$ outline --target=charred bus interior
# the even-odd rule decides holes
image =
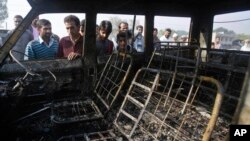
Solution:
[[[238,123],[249,124],[249,112],[244,114],[244,101],[249,94],[249,64],[250,52],[236,51],[237,50],[211,49],[213,18],[216,14],[220,14],[239,11],[250,10],[250,2],[246,0],[223,0],[213,1],[207,0],[201,1],[191,0],[181,1],[177,0],[153,1],[144,2],[133,0],[121,2],[108,0],[104,1],[58,0],[28,0],[32,8],[22,22],[8,39],[0,50],[0,59],[1,63],[0,74],[0,112],[1,138],[16,141],[87,141],[158,140],[228,140],[229,132],[229,125]],[[84,50],[82,57],[76,60],[70,61],[66,59],[24,61],[16,61],[10,62],[6,61],[12,47],[34,18],[39,14],[54,13],[62,13],[65,12],[86,13]],[[96,18],[98,13],[145,15],[145,52],[132,54],[119,52],[113,54],[103,60],[104,63],[98,64],[95,52],[96,24]],[[186,45],[182,47],[181,42],[173,46],[170,42],[160,42],[161,47],[157,49],[153,48],[154,15],[191,17],[189,40]],[[103,69],[97,70],[100,65]]]

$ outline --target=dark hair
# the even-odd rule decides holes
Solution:
[[[105,20],[101,21],[101,22],[99,26],[100,31],[102,29],[106,30],[109,35],[112,31],[112,25],[110,21]]]
[[[125,24],[128,25],[128,23],[123,21],[121,23],[120,21],[118,28],[120,29],[121,28],[121,24]]]
[[[120,31],[117,35],[117,39],[116,37],[117,41],[118,42],[120,38],[126,38],[127,40],[132,37],[132,35],[131,31],[127,30],[129,31],[121,32]]]
[[[169,28],[168,28],[164,31],[167,31],[171,33],[173,31]]]
[[[19,18],[23,20],[23,17],[20,15],[15,15],[14,18]]]
[[[117,35],[117,39],[116,37],[117,41],[118,42],[120,38],[126,38],[127,36],[128,35],[124,32],[119,32]]]
[[[158,33],[158,29],[157,28],[153,28],[153,31],[157,31]]]
[[[136,27],[137,31],[139,27],[140,28],[143,30],[143,26],[141,25],[137,25]]]
[[[35,23],[37,24],[37,28],[41,28],[42,26],[51,25],[51,22],[48,20],[44,19],[40,19]]]
[[[64,23],[65,23],[68,22],[66,23],[73,22],[74,22],[76,26],[80,26],[80,22],[79,18],[73,15],[68,15],[70,16],[66,16],[64,19]]]

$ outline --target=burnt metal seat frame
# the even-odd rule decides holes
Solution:
[[[66,123],[77,122],[92,120],[103,118],[105,114],[109,111],[112,105],[119,94],[129,73],[130,73],[131,67],[132,67],[133,59],[131,55],[126,53],[119,52],[117,53],[113,53],[109,58],[109,59],[106,64],[100,77],[97,82],[96,86],[94,90],[94,93],[98,99],[103,104],[105,108],[101,110],[95,102],[90,98],[86,100],[89,102],[84,102],[85,100],[80,99],[75,101],[83,101],[80,103],[86,104],[92,107],[93,111],[91,115],[93,116],[81,115],[80,117],[79,113],[75,112],[77,118],[72,117],[72,118],[65,119],[58,117],[57,113],[56,112],[55,105],[64,105],[58,103],[62,103],[65,101],[54,102],[52,105],[52,118],[51,118],[54,123],[62,124]],[[67,106],[72,106],[72,102]],[[70,121],[70,119],[74,119],[74,121]],[[78,111],[80,110],[75,110]],[[62,119],[60,120],[57,119]]]
[[[188,115],[192,110],[194,100],[199,90],[205,88],[201,84],[202,80],[212,84],[216,87],[214,94],[216,94],[213,107],[211,111],[211,117],[208,122],[206,128],[202,134],[202,140],[209,140],[214,128],[219,115],[219,112],[224,91],[222,86],[219,81],[209,77],[203,76],[195,77],[197,76],[189,76],[184,74],[167,71],[151,69],[147,68],[143,68],[138,71],[132,83],[120,109],[114,122],[115,126],[118,128],[121,133],[129,139],[133,139],[134,133],[143,128],[141,124],[143,118],[145,118],[145,114],[150,114],[152,121],[144,121],[144,124],[151,122],[155,122],[159,123],[159,128],[155,134],[149,132],[150,129],[142,129],[144,133],[151,136],[154,139],[159,140],[160,133],[164,128],[168,127],[176,133],[171,135],[173,138],[178,139],[177,136],[184,135],[180,132],[183,132],[182,126],[184,126],[185,119],[187,119]],[[182,110],[176,112],[182,116],[184,120],[180,124],[178,128],[172,127],[171,128],[171,124],[167,124],[167,118],[169,118],[171,109],[173,102],[181,102],[177,98],[182,92],[184,87],[183,83],[190,83],[187,91],[185,96],[186,100],[183,101],[181,105],[183,105]],[[156,111],[152,113],[146,109],[149,105],[149,101],[156,101],[153,99],[153,95],[160,95],[160,99],[158,96],[158,103],[156,102],[155,106],[155,110],[159,109],[160,104],[163,105],[167,105],[167,100],[171,103],[167,109],[166,108],[167,112],[162,121],[156,113]],[[144,76],[145,71],[151,73],[155,73],[155,80],[151,84],[151,88],[143,84],[147,78],[140,78],[145,80],[141,81],[141,84],[137,79],[140,73],[142,74],[139,76]],[[139,102],[137,97],[132,97],[136,92],[134,90],[136,86],[142,87],[147,87],[148,94],[144,94],[145,98],[144,99],[144,103],[141,103],[141,99]],[[170,81],[166,83],[164,91],[158,91],[159,87],[159,75],[162,75],[162,73],[168,75]],[[193,80],[192,82],[187,82],[183,81],[179,83],[179,88],[175,91],[173,85],[177,79],[177,75],[185,78],[189,78]],[[141,109],[136,118],[124,109],[130,109],[126,105],[132,106],[131,103],[133,103],[137,109]],[[121,121],[120,117],[121,115],[125,116],[133,122],[135,126],[131,126],[130,132],[123,129],[130,123],[128,121],[126,122]],[[175,96],[171,98],[170,95],[175,93]],[[199,81],[197,85],[198,79]]]

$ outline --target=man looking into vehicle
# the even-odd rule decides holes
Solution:
[[[113,49],[114,45],[112,41],[108,39],[109,36],[112,31],[112,25],[110,21],[105,20],[101,21],[101,22],[99,26],[99,30],[98,35],[96,39],[96,48],[97,56],[103,56],[112,54]]]
[[[25,30],[21,36],[16,42],[12,49],[12,53],[15,58],[20,61],[24,59],[24,57],[25,49],[28,43],[33,40],[33,36],[31,32],[29,31],[31,30]],[[17,28],[18,25],[22,22],[23,18],[21,15],[15,15],[13,19],[14,21],[15,28]],[[9,36],[13,33],[15,29],[11,30],[7,33],[7,36]]]
[[[80,22],[79,18],[73,15],[70,15],[64,18],[64,23],[67,31],[69,35],[69,36],[64,37],[60,40],[58,53],[58,57],[61,57],[66,58],[69,60],[73,60],[80,57],[82,55],[83,45],[83,36],[79,33],[80,29]]]
[[[58,41],[54,38],[52,36],[52,30],[50,21],[49,21],[45,19],[41,19],[37,21],[37,28],[39,33],[39,37],[36,39],[29,42],[26,48],[25,53],[27,56],[24,57],[25,60],[40,59],[54,59],[56,56],[58,49],[58,45],[59,45]]]
[[[161,43],[161,45],[170,45],[166,42],[172,42],[173,40],[171,37],[172,30],[169,28],[167,28],[164,33],[164,35],[160,37],[160,41],[164,43]]]
[[[250,39],[247,39],[243,42],[245,42],[244,45],[245,46],[242,46],[240,50],[243,51],[250,51]]]
[[[143,26],[142,25],[138,25],[137,27],[136,25],[136,29],[138,33],[137,34],[134,38],[134,42],[133,46],[137,51],[138,52],[144,52],[144,36],[142,35],[143,31]]]

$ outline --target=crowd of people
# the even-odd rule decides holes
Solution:
[[[237,46],[236,50],[245,51],[250,51],[250,39],[241,40],[237,39],[239,40],[234,40],[239,42],[237,42]],[[215,41],[211,43],[211,48],[214,49],[221,49],[232,48],[230,44],[230,46],[223,45],[221,42],[221,37],[217,36],[216,38],[215,36]],[[233,46],[234,46],[233,42],[232,45]]]
[[[80,21],[78,17],[74,15],[69,15],[64,18],[64,24],[68,35],[64,37],[58,38],[60,37],[52,32],[52,26],[50,21],[46,19],[40,19],[37,17],[33,20],[31,25],[21,36],[16,43],[12,49],[14,55],[16,59],[21,60],[46,59],[66,58],[69,60],[73,60],[82,56],[83,52],[83,45],[85,33],[85,20]],[[104,20],[98,25],[96,25],[96,56],[103,56],[112,54],[112,52],[119,51],[133,53],[139,53],[144,52],[145,48],[145,43],[143,33],[143,25],[136,25],[136,33],[134,37],[129,27],[128,23],[123,21],[118,25],[118,29],[117,36],[111,40],[108,38],[112,31],[112,24],[109,20]],[[169,44],[174,45],[179,45],[183,46],[188,44],[188,36],[184,35],[180,36],[176,33],[172,33],[172,31],[169,27],[165,30],[163,35],[158,39],[158,29],[154,27],[153,32],[153,38],[154,48],[158,49]],[[15,28],[22,22],[23,18],[20,14],[13,17]],[[246,40],[244,46],[240,49],[246,51],[250,51],[250,40]],[[213,45],[212,43],[212,48],[220,48],[220,39],[217,37]],[[8,31],[8,36],[13,33],[15,29]]]
[[[39,19],[39,15],[35,18],[29,28],[25,30],[12,49],[14,55],[16,59],[21,60],[45,59],[66,58],[69,60],[73,60],[82,56],[83,50],[83,42],[85,34],[85,19],[81,20],[77,17],[73,15],[69,15],[64,18],[64,23],[68,36],[60,37],[52,32],[52,26],[50,21],[46,19]],[[127,22],[123,21],[118,25],[118,29],[117,36],[110,40],[109,37],[112,31],[112,24],[109,20],[104,20],[98,25],[96,25],[96,56],[102,56],[109,55],[113,52],[119,51],[123,51],[131,53],[141,53],[145,51],[145,42],[143,34],[144,29],[142,25],[137,25],[135,35],[133,35],[133,31],[129,30],[129,26]],[[177,33],[172,33],[172,30],[170,28],[166,28],[162,36],[158,39],[158,29],[154,27],[153,32],[153,44],[154,48],[159,49],[167,45],[175,46],[177,45],[184,46],[188,45],[188,36],[186,35],[179,36]],[[213,43],[212,41],[211,48],[214,49],[221,49],[220,37],[217,37]],[[15,27],[16,27],[22,22],[23,18],[21,15],[15,15],[13,19]],[[250,39],[244,41],[244,45],[239,49],[245,51],[250,51]],[[7,36],[11,35],[15,29],[8,31]]]
[[[21,36],[18,40],[15,45],[12,49],[14,55],[16,59],[21,60],[45,59],[66,58],[69,60],[73,60],[82,56],[83,50],[83,42],[85,34],[85,21],[84,19],[80,21],[80,19],[74,15],[69,15],[64,18],[64,23],[68,36],[60,37],[52,32],[52,26],[50,21],[46,19],[39,19],[39,15],[35,18],[30,26]],[[137,25],[135,36],[130,29],[129,31],[129,26],[127,22],[123,21],[118,25],[118,31],[115,38],[109,41],[109,36],[112,31],[112,24],[109,20],[104,20],[98,25],[96,25],[96,55],[99,56],[110,55],[112,52],[121,51],[132,53],[140,53],[144,52],[145,48],[145,43],[143,33],[144,29],[142,25]],[[162,44],[159,42],[170,41],[177,41],[178,36],[175,32],[172,39],[170,35],[172,31],[168,28],[160,39],[158,37],[158,29],[154,28],[153,36],[154,42],[154,47],[159,49]],[[21,15],[15,15],[13,19],[14,21],[15,28],[22,22],[23,18]],[[9,31],[7,36],[11,35],[15,29]]]
[[[69,60],[73,60],[82,56],[83,52],[83,42],[85,34],[85,20],[80,21],[80,19],[74,15],[69,15],[64,18],[64,23],[68,36],[60,37],[52,32],[52,25],[50,21],[46,19],[39,19],[39,16],[34,19],[29,27],[21,36],[16,43],[12,49],[13,56],[19,61],[26,60],[43,59],[47,59],[66,58]],[[108,39],[109,36],[112,31],[112,22],[104,20],[98,25],[96,25],[96,55],[99,56],[109,55],[115,51],[138,52],[144,52],[144,38],[142,35],[143,30],[143,26],[140,25],[137,27],[138,33],[132,40],[132,33],[128,29],[128,22],[121,22],[119,25],[119,30],[116,37],[115,42]],[[21,23],[24,18],[20,15],[15,15],[13,19],[14,21],[15,28]],[[7,34],[7,38],[12,34],[15,29],[12,29]]]

